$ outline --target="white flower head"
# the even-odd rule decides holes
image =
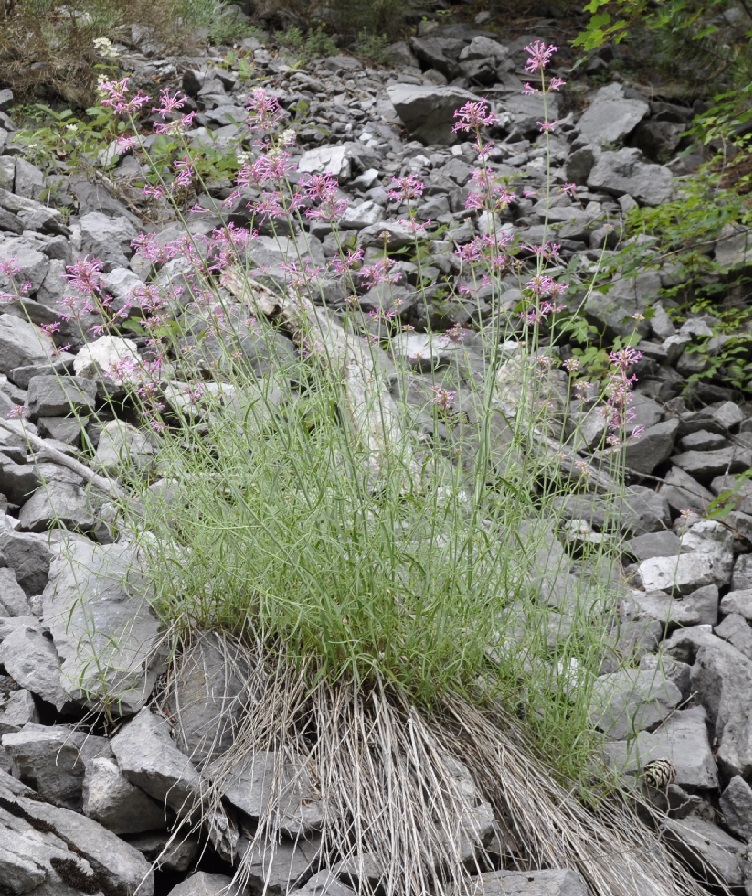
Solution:
[[[93,39],[93,45],[101,57],[108,59],[115,59],[119,57],[119,52],[112,44],[109,38],[105,37],[102,37]]]

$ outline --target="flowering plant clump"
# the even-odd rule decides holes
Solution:
[[[557,498],[586,485],[598,472],[565,441],[567,393],[589,403],[601,398],[606,419],[602,449],[620,446],[631,424],[629,398],[639,351],[617,349],[602,393],[576,358],[560,362],[558,344],[575,290],[561,278],[561,249],[546,225],[540,245],[518,239],[513,216],[531,198],[548,205],[551,175],[517,190],[499,175],[491,139],[498,117],[487,100],[471,101],[456,111],[453,130],[470,144],[476,157],[464,207],[471,233],[432,264],[442,230],[422,212],[430,186],[407,165],[383,181],[393,217],[380,235],[361,246],[341,224],[349,202],[335,174],[297,171],[296,135],[277,96],[255,87],[247,96],[247,138],[233,182],[211,208],[191,130],[196,122],[187,96],[166,88],[154,100],[124,78],[101,81],[102,104],[119,119],[117,151],[151,159],[137,121],[148,115],[154,135],[169,137],[174,154],[154,164],[143,195],[163,209],[175,209],[186,228],[179,237],[144,232],[131,242],[145,280],[126,295],[113,296],[102,260],[85,255],[66,268],[67,291],[48,334],[67,349],[101,336],[136,338],[139,350],[119,352],[106,374],[122,407],[143,424],[158,449],[160,475],[175,485],[175,505],[167,508],[146,476],[133,469],[121,476],[137,494],[141,516],[130,521],[142,541],[160,612],[178,630],[185,626],[223,627],[238,635],[252,630],[310,663],[322,679],[398,689],[427,706],[440,695],[474,690],[487,674],[489,650],[499,659],[486,687],[496,696],[525,694],[542,744],[554,739],[562,756],[582,756],[592,734],[585,709],[574,709],[569,729],[557,724],[553,707],[568,704],[570,683],[557,678],[556,667],[582,669],[583,695],[597,663],[590,620],[585,637],[551,648],[546,639],[548,606],[540,600],[543,583],[529,557],[549,544],[558,523]],[[532,92],[544,99],[539,141],[546,150],[557,122],[548,122],[546,97],[565,83],[547,73],[556,48],[536,41],[528,47],[527,72],[540,78]],[[593,618],[606,618],[609,593],[588,591],[579,597]],[[7,302],[22,299],[24,286],[6,287],[19,272],[7,261],[0,269]],[[510,655],[508,644],[518,611],[531,621]],[[606,538],[593,565],[610,563]],[[513,547],[509,534],[525,531],[524,550]],[[519,682],[521,666],[543,677]],[[325,252],[311,234],[327,234]],[[551,450],[552,432],[561,440],[560,451]],[[167,567],[182,571],[177,585]]]

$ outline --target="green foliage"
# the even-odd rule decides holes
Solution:
[[[385,34],[374,34],[363,28],[359,33],[353,50],[356,56],[365,61],[377,64],[388,65],[391,60],[389,49],[390,42],[388,38]]]
[[[241,82],[248,82],[255,79],[256,75],[252,51],[245,51],[229,49],[222,60],[218,64],[219,67],[235,72]]]
[[[203,190],[211,192],[218,187],[228,185],[241,167],[241,141],[239,137],[235,143],[218,145],[212,134],[207,134],[203,140],[192,147],[191,155],[192,166],[196,174],[196,184]],[[146,183],[156,186],[171,180],[174,163],[183,157],[185,148],[181,141],[170,135],[157,135],[149,145]],[[186,202],[192,200],[196,190],[192,190],[182,198]]]
[[[735,178],[732,186],[723,186],[729,172],[710,162],[696,174],[682,179],[676,198],[659,206],[633,209],[628,216],[626,230],[628,238],[620,251],[608,258],[600,275],[606,284],[616,272],[626,278],[648,270],[661,270],[667,277],[661,294],[673,319],[680,326],[690,317],[703,315],[713,331],[711,337],[695,337],[685,351],[696,358],[702,369],[688,376],[689,386],[699,381],[718,381],[749,395],[752,370],[750,363],[752,309],[732,296],[742,293],[748,280],[746,269],[723,266],[716,260],[713,253],[720,239],[726,236],[730,225],[752,226],[752,210],[748,197],[738,192],[744,177]]]
[[[667,78],[686,85],[690,97],[711,96],[720,89],[735,91],[744,89],[752,78],[752,55],[749,51],[749,40],[752,35],[752,10],[745,4],[733,11],[724,0],[667,0],[657,3],[647,0],[591,0],[584,8],[589,15],[586,27],[572,43],[587,52],[598,50],[608,44],[623,46],[618,55],[637,73],[652,72],[654,80]],[[736,116],[740,117],[747,109],[742,96],[735,102]]]
[[[262,36],[263,32],[257,27],[238,17],[238,7],[231,5],[224,7],[206,23],[208,27],[208,37],[210,42],[216,45],[230,45],[245,38]]]
[[[190,42],[190,29],[208,24],[220,16],[221,4],[218,0],[166,0],[157,4],[147,0],[129,0],[128,4],[115,0],[77,0],[64,4],[51,0],[16,0],[0,28],[0,83],[10,87],[21,101],[63,101],[69,108],[80,109],[91,105],[95,100],[96,81],[103,59],[93,42],[104,37],[116,42],[121,29],[136,25],[152,29],[154,39],[169,49],[185,48]]]
[[[118,121],[107,107],[98,106],[87,109],[83,115],[75,113],[69,109],[57,111],[44,103],[16,106],[12,115],[21,126],[14,136],[14,141],[24,147],[26,158],[46,174],[85,170],[93,165],[102,148],[124,130],[124,124]],[[100,167],[114,164],[117,159],[113,158]]]
[[[305,63],[317,58],[335,55],[338,50],[336,43],[327,33],[323,25],[319,25],[304,32],[296,26],[292,26],[283,32],[278,32],[275,36],[279,43],[293,51],[299,63]]]

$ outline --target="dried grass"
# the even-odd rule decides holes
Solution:
[[[399,693],[377,686],[366,692],[341,681],[333,685],[317,677],[312,663],[301,669],[279,651],[269,651],[260,637],[250,648],[239,641],[212,635],[227,660],[227,681],[240,669],[247,670],[244,691],[218,696],[217,726],[228,712],[240,719],[233,744],[212,767],[202,806],[203,819],[225,818],[221,795],[240,769],[272,750],[276,757],[266,804],[255,830],[249,822],[229,840],[240,846],[236,883],[244,887],[258,871],[259,856],[271,857],[289,826],[291,793],[296,786],[313,789],[324,814],[317,859],[310,871],[324,869],[346,881],[359,881],[359,893],[410,896],[432,893],[460,895],[477,893],[477,874],[493,870],[574,869],[582,875],[594,896],[702,896],[705,892],[636,811],[641,809],[659,820],[659,814],[633,793],[591,793],[592,810],[587,808],[548,771],[546,760],[535,752],[519,721],[497,705],[478,706],[457,695],[445,696],[433,707],[418,707]],[[171,690],[174,700],[181,663],[192,662],[190,648],[183,655]],[[492,836],[483,819],[489,803],[495,817]],[[186,735],[179,710],[175,716],[178,740]],[[290,768],[298,768],[298,781],[291,781]]]

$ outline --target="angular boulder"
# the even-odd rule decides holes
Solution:
[[[61,662],[61,684],[73,700],[83,705],[92,705],[105,700],[113,713],[127,715],[138,711],[150,695],[155,678],[164,668],[163,657],[155,651],[159,638],[159,623],[149,604],[147,584],[139,569],[139,560],[133,547],[121,544],[98,545],[81,536],[67,535],[61,544],[59,553],[52,562],[48,584],[43,593],[43,621],[51,634]]]
[[[459,140],[452,130],[455,123],[454,112],[469,102],[478,102],[481,98],[470,92],[456,87],[440,87],[406,84],[396,84],[387,86],[387,96],[394,106],[400,119],[412,136],[427,145],[451,145]]]

